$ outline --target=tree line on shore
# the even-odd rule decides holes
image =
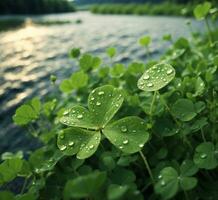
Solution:
[[[75,10],[75,9],[72,3],[66,0],[0,0],[0,14],[36,14],[51,13],[70,12]]]

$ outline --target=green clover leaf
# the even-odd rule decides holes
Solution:
[[[61,117],[60,121],[61,123],[66,125],[69,126],[84,128],[91,129],[98,129],[97,125],[95,125],[93,121],[93,117],[91,113],[85,108],[81,106],[73,106],[73,107],[64,111],[63,117]]]
[[[134,153],[141,150],[144,145],[149,139],[149,135],[146,130],[145,122],[141,119],[137,117],[127,117],[108,125],[109,122],[117,112],[121,106],[123,102],[124,98],[120,90],[117,89],[109,85],[108,85],[97,88],[91,92],[88,98],[88,109],[81,106],[75,106],[65,111],[63,117],[61,117],[60,122],[65,125],[73,127],[66,129],[62,130],[58,135],[57,145],[62,152],[66,155],[73,155],[77,154],[77,158],[84,159],[89,157],[94,154],[98,147],[101,139],[101,132],[109,139],[109,141],[121,150],[126,153]]]
[[[110,121],[120,108],[123,102],[124,98],[120,90],[113,87],[114,86],[107,85],[106,86],[100,87],[92,91],[88,98],[88,107],[93,117],[93,122],[99,126],[99,127],[103,127]]]
[[[109,57],[112,58],[116,55],[116,48],[112,47],[108,48],[107,48],[106,52]]]
[[[108,139],[113,144],[124,152],[127,153],[134,153],[141,150],[146,142],[147,142],[149,138],[149,134],[145,131],[146,129],[145,122],[141,119],[137,117],[126,117],[111,124],[105,127],[103,131],[104,134]]]
[[[218,152],[218,148],[217,147],[215,148],[214,144],[210,142],[206,142],[202,143],[196,147],[194,157],[194,162],[199,168],[208,169],[213,169],[217,167],[218,165],[218,160],[217,156]]]
[[[72,180],[69,180],[66,184],[64,190],[64,199],[69,200],[67,199],[77,198],[75,199],[90,197],[97,194],[99,190],[102,186],[106,180],[106,173],[104,172],[97,172],[99,171],[86,175],[82,176],[80,176]]]
[[[175,72],[174,68],[170,65],[165,63],[161,63],[157,64],[145,71],[141,78],[138,81],[138,88],[144,91],[156,91],[166,86],[175,76]]]
[[[212,6],[210,2],[205,2],[202,4],[197,5],[195,9],[194,10],[194,14],[196,19],[199,20],[203,20],[207,15],[208,14],[211,7]]]
[[[195,108],[195,107],[191,100],[187,99],[181,99],[177,100],[173,105],[172,108],[172,112],[174,116],[182,121],[189,121],[193,119],[197,114]]]
[[[179,173],[172,167],[167,167],[161,170],[161,171],[158,177],[158,181],[155,186],[155,191],[163,197],[163,199],[170,199],[174,196],[176,195],[180,188],[185,191],[193,189],[197,184],[197,179],[194,177],[190,177],[190,176],[195,174],[196,173],[198,169],[197,168],[192,161],[188,160],[185,160],[180,167],[180,176]],[[188,168],[190,167],[191,169]]]
[[[142,46],[148,46],[151,42],[151,37],[149,36],[144,36],[139,39],[139,44]]]
[[[29,103],[21,106],[17,109],[15,115],[13,117],[13,121],[18,125],[25,125],[38,118],[41,110],[41,103],[39,99],[37,98],[33,98]]]
[[[77,158],[80,159],[84,159],[89,157],[93,154],[94,154],[100,144],[101,136],[100,132],[94,131],[89,131],[84,129],[74,128],[67,128],[69,129],[62,130],[60,134],[58,136],[57,144],[60,150],[66,155],[72,155],[77,154]]]

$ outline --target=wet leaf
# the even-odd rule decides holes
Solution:
[[[161,64],[157,64],[145,71],[141,78],[138,81],[138,88],[145,91],[156,91],[166,86],[175,76],[175,72],[174,68],[170,65],[165,63],[159,63]]]
[[[217,167],[218,165],[218,159],[216,157],[216,152],[218,151],[215,147],[213,143],[209,142],[204,142],[206,143],[202,143],[196,147],[194,157],[194,162],[199,168],[208,169],[213,169]]]
[[[124,98],[120,90],[113,87],[114,86],[107,85],[97,88],[91,92],[88,98],[88,107],[91,114],[92,115],[94,124],[99,127],[103,127],[109,122],[119,109],[121,106],[123,102]]]
[[[113,144],[122,151],[126,153],[134,153],[141,150],[146,142],[147,142],[149,138],[149,134],[146,130],[146,126],[144,121],[138,117],[127,117],[122,119],[121,119],[105,127],[103,131],[103,133],[108,139]]]
[[[122,198],[126,193],[128,189],[128,186],[116,185],[117,184],[112,184],[110,185],[109,186],[107,192],[107,196],[108,200],[118,200],[122,199]]]
[[[81,106],[72,106],[74,107],[65,110],[64,113],[63,117],[61,117],[60,122],[68,126],[78,127],[85,128],[95,129],[99,128],[95,125],[92,114],[85,108]]]
[[[169,199],[173,197],[177,192],[179,188],[178,172],[173,168],[171,167],[165,167],[160,173],[160,174],[158,178],[159,180],[155,186],[155,189],[156,193],[160,194],[164,199]]]
[[[94,131],[90,131],[82,129],[76,128],[70,128],[63,130],[58,134],[58,138],[57,143],[58,147],[61,151],[63,154],[68,155],[68,156],[77,154],[77,158],[80,159],[85,159],[89,157],[94,154],[98,147],[101,139],[101,135],[100,132]]]

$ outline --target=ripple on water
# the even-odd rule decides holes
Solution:
[[[49,79],[50,74],[55,74],[61,79],[69,75],[70,72],[74,70],[72,61],[68,59],[68,51],[73,47],[81,47],[84,52],[91,52],[99,55],[105,58],[105,49],[109,46],[113,46],[117,47],[119,54],[115,60],[126,64],[133,59],[146,60],[144,49],[140,48],[137,42],[139,37],[143,35],[149,35],[153,38],[150,50],[151,56],[155,57],[166,48],[166,43],[162,43],[162,34],[170,33],[177,37],[187,35],[188,31],[185,25],[186,18],[153,17],[139,16],[124,16],[116,15],[112,16],[108,15],[103,16],[90,14],[86,12],[79,12],[71,14],[49,15],[41,17],[46,20],[58,19],[63,20],[71,20],[82,19],[83,23],[79,25],[75,24],[64,25],[60,28],[59,26],[30,26],[15,30],[0,33],[0,57],[1,61],[0,66],[0,100],[1,104],[0,111],[1,126],[0,131],[0,137],[9,136],[16,137],[16,142],[12,138],[10,145],[0,145],[0,150],[10,150],[15,147],[25,143],[27,147],[32,145],[26,138],[24,141],[24,134],[18,134],[16,128],[10,129],[6,127],[11,127],[11,117],[14,112],[16,107],[22,102],[30,97],[47,95],[49,90],[51,89]],[[194,23],[194,27],[199,24]],[[113,24],[113,28],[111,28],[110,24]]]

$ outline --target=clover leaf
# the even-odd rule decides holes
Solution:
[[[73,106],[72,108],[64,110],[63,117],[61,117],[60,122],[68,126],[78,127],[90,129],[96,129],[99,127],[93,123],[93,117],[89,110],[81,106]]]
[[[80,159],[84,159],[89,157],[93,154],[94,154],[98,147],[100,142],[101,138],[100,132],[90,131],[84,129],[74,128],[67,128],[69,129],[62,130],[60,134],[58,135],[58,139],[57,144],[60,150],[66,155],[72,155],[77,154],[77,158]]]
[[[88,83],[88,76],[85,72],[81,71],[80,71],[73,73],[69,79],[67,79],[63,80],[61,84],[60,85],[60,89],[61,91],[66,93],[70,92],[75,89],[79,89],[85,87]]]
[[[123,102],[124,98],[120,90],[113,87],[114,86],[107,85],[98,88],[92,91],[88,98],[88,107],[93,117],[93,121],[95,125],[96,124],[100,127],[104,127],[112,118],[117,112],[120,108]]]
[[[28,103],[30,104],[25,104],[19,107],[16,111],[15,115],[13,117],[13,121],[18,125],[25,125],[29,123],[34,120],[36,120],[39,116],[41,108],[41,103],[39,99],[38,98],[34,98]]]
[[[67,129],[62,130],[58,135],[57,145],[62,152],[66,155],[73,155],[77,154],[77,158],[84,159],[89,157],[94,154],[98,147],[101,139],[101,132],[109,139],[109,141],[121,150],[126,153],[134,153],[141,150],[144,145],[149,139],[149,135],[146,131],[146,127],[144,121],[138,117],[128,117],[118,120],[111,124],[108,124],[113,117],[122,105],[124,99],[121,91],[109,85],[108,85],[97,88],[91,92],[88,98],[88,109],[81,106],[75,106],[71,108],[66,110],[60,120],[61,123],[72,127]]]
[[[69,55],[70,57],[74,59],[79,57],[80,55],[80,48],[74,48],[70,50]]]
[[[116,55],[116,48],[112,47],[108,48],[107,48],[106,52],[109,57],[112,58]]]
[[[218,147],[215,147],[213,143],[209,142],[205,142],[203,143],[202,143],[196,147],[194,157],[194,162],[199,168],[208,169],[213,169],[217,167],[218,165],[218,160],[217,156],[218,152]]]
[[[18,158],[14,158],[12,159],[6,160],[2,163],[0,165],[0,185],[1,185],[14,179],[22,169],[23,164],[23,160],[22,160]]]
[[[173,104],[172,108],[172,112],[174,116],[182,121],[189,121],[193,119],[197,114],[195,108],[195,107],[191,100],[187,99],[182,99],[182,98],[178,100]]]
[[[166,167],[162,169],[158,177],[158,181],[155,186],[155,191],[163,197],[163,199],[169,199],[176,195],[180,188],[185,191],[193,189],[197,184],[197,179],[194,177],[189,177],[197,172],[197,170],[196,166],[191,161],[187,160],[188,161],[184,161],[180,167],[180,176],[179,173],[172,167]],[[191,166],[191,170],[187,168]]]
[[[166,86],[175,76],[175,72],[174,68],[170,65],[165,63],[159,63],[146,70],[142,76],[138,81],[138,88],[145,91],[156,91]]]
[[[195,17],[197,20],[201,20],[205,18],[209,12],[209,11],[211,7],[212,6],[210,2],[205,2],[202,4],[197,5],[195,9],[194,8],[194,13]]]
[[[149,138],[149,134],[145,131],[146,129],[145,122],[141,119],[137,117],[126,117],[111,124],[105,127],[103,131],[104,134],[110,141],[113,144],[124,152],[127,153],[134,153],[141,150],[146,142],[147,142]]]
[[[142,46],[148,46],[149,45],[151,41],[151,37],[149,36],[144,36],[139,39],[139,44]]]
[[[74,198],[78,199],[79,198],[92,197],[92,196],[97,194],[99,190],[102,186],[106,180],[106,173],[104,172],[97,172],[99,171],[92,173],[87,175],[81,176],[67,182],[64,189],[64,199],[68,200],[69,199]]]
[[[93,69],[99,67],[102,61],[101,60],[99,57],[93,57],[93,56],[89,54],[85,54],[80,58],[79,62],[81,69],[85,71],[85,72],[91,70],[89,69]]]

